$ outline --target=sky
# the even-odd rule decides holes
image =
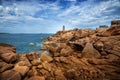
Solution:
[[[111,19],[112,20],[120,20],[120,0],[0,0],[0,32],[17,33],[54,33],[60,30],[62,30],[62,27],[64,24],[67,30],[77,28],[86,28],[95,29],[101,25],[106,25],[110,26]]]

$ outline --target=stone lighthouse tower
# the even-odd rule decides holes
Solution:
[[[65,31],[65,25],[63,25],[63,30],[61,31]]]

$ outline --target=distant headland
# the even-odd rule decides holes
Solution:
[[[9,34],[11,33],[4,32],[0,32],[0,34]]]

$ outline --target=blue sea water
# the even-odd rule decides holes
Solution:
[[[42,43],[45,39],[46,40],[48,39],[43,37],[44,36],[49,36],[53,34],[0,34],[0,43],[7,43],[12,45],[16,47],[17,54],[18,53],[26,53],[36,51],[36,52],[40,52],[40,48],[43,46]]]

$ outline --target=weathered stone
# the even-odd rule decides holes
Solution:
[[[77,50],[78,51],[82,51],[85,46],[86,43],[90,42],[90,39],[87,37],[84,38],[75,40],[76,41],[69,41],[68,43],[71,48]]]
[[[108,37],[103,37],[101,38],[95,43],[95,48],[99,50],[101,50],[98,45],[96,45],[97,44],[100,42],[102,42],[102,44],[105,44],[101,46],[102,50],[108,54],[113,54],[119,56],[120,56],[120,44],[119,39],[120,41],[120,36],[110,36]]]
[[[96,59],[92,58],[94,59],[88,59],[88,62],[91,64],[100,65],[104,65],[109,64],[107,60],[108,59]]]
[[[16,61],[18,57],[18,55],[12,52],[13,53],[5,53],[0,55],[2,59],[8,63],[10,63]]]
[[[107,31],[103,33],[103,36],[113,36],[120,35],[120,25],[113,25],[107,30],[105,30]]]
[[[110,54],[106,56],[109,62],[117,61],[119,58],[119,57],[113,54]]]
[[[38,58],[38,53],[34,52],[32,52],[26,55],[27,57],[30,61],[35,59]]]
[[[73,53],[73,51],[68,45],[68,47],[61,49],[60,56],[68,56]]]
[[[97,68],[101,70],[106,74],[105,77],[107,77],[109,79],[115,80],[119,80],[120,78],[120,77],[119,73],[120,69],[114,66],[110,65],[96,65]],[[117,72],[118,72],[118,73],[117,74]]]
[[[37,67],[38,69],[42,69],[44,67],[42,65],[38,65]]]
[[[33,66],[36,66],[40,64],[41,62],[40,58],[36,58],[38,59],[35,59],[32,61],[31,62]]]
[[[60,62],[60,58],[58,57],[54,57],[54,59],[56,62]]]
[[[14,68],[12,69],[18,72],[23,76],[25,76],[25,74],[29,71],[29,67],[25,66],[21,66],[17,64],[16,64]]]
[[[96,29],[96,33],[103,33],[109,28],[107,27],[101,27],[103,28],[98,28]]]
[[[37,67],[36,66],[32,66],[32,67],[27,74],[29,76],[35,76],[39,75],[38,70],[37,72]]]
[[[63,73],[60,69],[56,69],[58,70],[55,70],[55,76],[56,80],[67,80],[63,74]]]
[[[2,61],[0,61],[0,72],[3,72],[9,69],[13,68],[13,64],[9,64]]]
[[[8,70],[4,72],[3,72],[0,77],[1,80],[22,80],[22,79],[19,73],[13,70]]]
[[[62,63],[66,63],[66,64],[71,62],[65,57],[61,56],[62,57],[59,57],[60,62]]]
[[[91,43],[87,43],[85,47],[82,52],[82,56],[88,58],[100,58],[101,55],[100,54],[93,46]]]
[[[75,80],[79,79],[78,76],[79,78],[79,74],[75,73],[78,72],[73,69],[71,69],[69,70],[65,73],[65,75],[67,79],[71,79]]]
[[[28,79],[26,80],[45,80],[44,76],[33,76]]]
[[[17,63],[15,64],[18,64],[20,66],[26,66],[31,67],[31,64],[26,56],[26,54],[22,54],[24,55],[21,55]]]
[[[58,52],[56,52],[52,55],[55,57],[60,56],[60,53]]]
[[[7,53],[11,51],[11,52],[16,53],[16,47],[12,45],[4,43],[0,43],[0,54],[2,52],[3,53]]]
[[[94,45],[97,50],[103,51],[104,45],[102,42],[96,42]]]
[[[46,61],[42,63],[43,68],[48,71],[51,71],[51,65]]]
[[[105,50],[106,52],[112,54],[116,55],[120,57],[120,52],[119,54],[120,50],[119,52],[114,50]]]
[[[0,43],[0,58],[6,62],[9,63],[15,62],[17,60],[18,56],[15,52],[16,52],[15,49],[17,49],[13,46],[8,44],[2,43]]]
[[[82,29],[75,31],[74,37],[75,36],[81,38],[86,37],[95,33],[93,30],[87,29]]]
[[[47,54],[43,52],[40,57],[40,59],[44,62],[45,61],[50,62],[54,59],[52,57],[47,55]]]
[[[46,47],[50,53],[54,56],[57,56],[57,54],[54,53],[59,53],[60,52],[60,44],[57,43],[54,43],[54,42],[45,42],[44,44],[45,44]],[[59,54],[58,55],[59,55]]]
[[[51,75],[50,74],[47,70],[44,69],[40,69],[39,72],[41,75],[45,77],[46,80],[47,78],[49,79]],[[49,77],[49,78],[48,77]]]

